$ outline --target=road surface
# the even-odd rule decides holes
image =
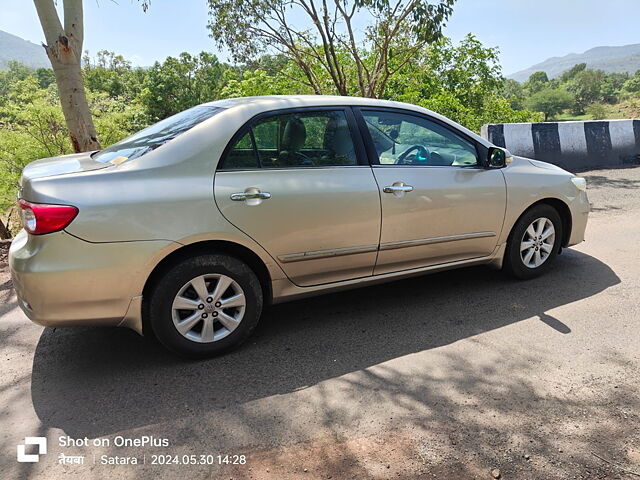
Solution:
[[[172,356],[154,344],[125,329],[45,329],[29,322],[18,309],[4,265],[0,284],[0,479],[75,479],[337,479],[492,478],[492,473],[506,479],[601,479],[636,478],[628,471],[640,472],[640,168],[586,172],[593,209],[585,243],[564,252],[548,275],[529,282],[514,281],[486,267],[459,270],[276,306],[267,311],[254,337],[241,349],[218,359],[190,363]],[[49,450],[37,463],[17,463],[16,446],[29,436],[46,436]],[[84,457],[85,465],[60,465],[60,454]],[[88,441],[88,446],[63,446],[69,439]],[[121,446],[145,439],[152,445]]]

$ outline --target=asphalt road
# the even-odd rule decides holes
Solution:
[[[640,168],[586,172],[593,209],[585,243],[564,252],[548,275],[530,282],[517,282],[485,267],[460,270],[281,305],[268,309],[253,339],[241,349],[218,359],[189,363],[169,355],[158,346],[125,329],[44,329],[31,323],[20,313],[4,267],[0,283],[0,479],[59,479],[63,475],[81,479],[187,478],[192,479],[279,479],[492,478],[491,470],[507,479],[636,478],[630,471],[640,472],[640,183]],[[37,463],[16,463],[16,446],[28,436],[47,436],[49,452]],[[147,435],[169,445],[117,447],[122,438],[134,440]],[[139,465],[103,465],[101,457],[135,457]],[[60,465],[58,454],[85,455],[85,465]],[[245,455],[246,465],[219,464],[217,455]],[[59,437],[88,438],[89,446],[63,447]],[[171,461],[191,461],[194,454],[199,465],[175,465]]]

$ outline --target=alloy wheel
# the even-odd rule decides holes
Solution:
[[[548,259],[552,252],[555,244],[555,229],[552,221],[545,217],[541,217],[532,222],[525,231],[520,244],[520,254],[523,264],[527,267],[532,269],[540,266]]]
[[[172,317],[174,325],[178,332],[189,340],[200,343],[210,343],[223,339],[236,329],[242,320],[246,309],[246,299],[243,291],[239,284],[231,278],[222,274],[209,274],[195,277],[184,285],[175,296],[172,306]]]

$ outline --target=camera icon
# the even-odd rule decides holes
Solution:
[[[46,437],[25,437],[24,444],[17,444],[17,461],[23,463],[32,463],[39,462],[40,456],[47,453],[47,441]],[[38,445],[38,452],[34,454],[26,454],[26,445]]]

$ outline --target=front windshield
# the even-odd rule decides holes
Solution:
[[[104,163],[111,163],[117,165],[140,157],[146,153],[153,150],[220,112],[223,108],[210,106],[197,106],[167,118],[132,135],[91,156],[95,160]]]

